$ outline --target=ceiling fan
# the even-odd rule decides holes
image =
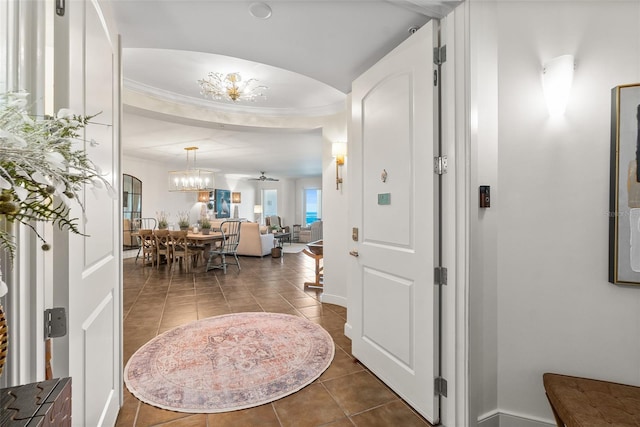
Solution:
[[[253,180],[265,182],[263,181],[279,181],[279,179],[274,178],[265,176],[265,172],[264,171],[260,171],[261,175],[259,177],[255,178],[249,178],[249,180]]]

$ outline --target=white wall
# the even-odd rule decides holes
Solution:
[[[470,85],[472,103],[470,121],[471,138],[470,173],[471,178],[470,251],[469,315],[472,320],[469,327],[469,385],[471,418],[486,419],[497,409],[498,389],[497,360],[497,239],[499,190],[498,181],[498,136],[497,97],[498,81],[496,13],[496,4],[492,2],[472,2],[470,14],[472,18],[470,58],[472,73]],[[490,208],[479,209],[479,185],[489,185],[493,200]]]
[[[183,211],[190,211],[191,222],[195,222],[198,218],[201,204],[197,204],[197,193],[168,192],[168,166],[158,162],[138,158],[123,156],[122,163],[122,173],[133,175],[142,181],[142,217],[157,217],[157,212],[164,211],[169,214],[169,223],[177,223],[177,213]],[[240,218],[246,218],[252,221],[256,218],[253,212],[254,204],[259,198],[255,182],[242,180],[221,175],[215,175],[215,188],[227,189],[233,192],[241,192],[241,202],[238,209]]]
[[[495,15],[471,14],[471,28],[490,29],[492,18],[497,22],[497,92],[493,94],[498,103],[497,185],[490,210],[480,216],[474,235],[482,241],[473,246],[477,251],[496,242],[497,254],[475,252],[485,266],[497,265],[496,286],[491,275],[481,275],[475,283],[491,295],[496,289],[497,301],[484,301],[484,310],[479,313],[472,311],[471,323],[481,322],[488,337],[494,334],[491,310],[497,307],[497,356],[484,361],[481,369],[491,372],[497,368],[497,410],[501,415],[500,426],[551,423],[553,418],[542,386],[542,373],[550,371],[640,385],[640,288],[615,286],[607,282],[610,119],[610,91],[615,85],[640,82],[640,2],[591,2],[523,1],[519,2],[495,2]],[[552,120],[547,115],[540,80],[543,61],[567,53],[575,54],[577,64],[571,98],[564,119]],[[496,68],[494,57],[480,57],[471,73],[479,86]],[[495,151],[492,128],[483,130],[479,122],[478,157],[484,150]],[[477,180],[484,174],[491,180],[494,172],[482,170],[492,166],[492,161],[477,160]],[[477,116],[488,112],[490,122],[493,108],[491,104]]]
[[[322,302],[335,304],[345,307],[347,306],[347,284],[348,246],[351,234],[348,222],[348,197],[349,181],[347,177],[348,165],[348,152],[341,172],[343,179],[340,190],[336,190],[335,160],[331,157],[331,147],[333,142],[340,141],[347,141],[347,114],[341,114],[327,119],[323,127],[323,172],[322,185],[323,193],[322,197],[323,211],[323,240],[324,290],[322,296]],[[346,101],[348,117],[350,117],[351,96],[348,96]]]

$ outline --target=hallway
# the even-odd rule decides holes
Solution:
[[[297,393],[271,403],[248,409],[218,414],[186,414],[159,409],[140,402],[125,387],[123,406],[118,417],[117,426],[128,427],[169,426],[237,427],[324,426],[342,427],[355,426],[430,426],[393,392],[350,356],[351,342],[343,333],[347,309],[336,305],[319,303],[319,292],[304,289],[303,282],[313,280],[313,260],[301,253],[285,255],[283,259],[240,257],[242,270],[239,274],[233,265],[225,276],[220,269],[204,273],[200,266],[195,273],[187,274],[176,268],[174,272],[161,265],[159,270],[134,262],[133,257],[123,261],[124,364],[139,347],[155,336],[179,325],[207,317],[237,312],[261,311],[285,313],[305,317],[323,326],[333,337],[336,351],[332,364],[317,380]]]

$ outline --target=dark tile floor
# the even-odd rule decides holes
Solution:
[[[240,257],[241,273],[233,265],[225,276],[220,270],[205,272],[199,266],[190,275],[178,269],[144,267],[132,259],[124,259],[124,306],[124,364],[136,350],[155,336],[173,327],[202,318],[236,312],[257,311],[286,313],[305,317],[323,326],[333,336],[336,347],[335,357],[330,367],[314,382],[300,391],[277,401],[254,408],[218,414],[189,414],[163,410],[140,402],[125,388],[124,404],[120,411],[116,426],[196,426],[235,427],[330,426],[334,427],[359,426],[430,426],[394,393],[351,356],[351,342],[343,333],[347,309],[336,305],[319,303],[319,291],[304,289],[304,282],[314,279],[314,261],[303,254],[285,254],[283,259]]]

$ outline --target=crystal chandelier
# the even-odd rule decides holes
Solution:
[[[199,147],[186,147],[187,155],[187,165],[186,170],[176,171],[169,171],[169,191],[195,192],[206,191],[212,191],[214,188],[214,175],[212,171],[196,168],[196,151]],[[193,152],[193,163],[190,162],[190,152]]]
[[[210,96],[215,100],[230,100],[234,102],[243,101],[249,101],[254,102],[259,99],[266,100],[266,95],[262,92],[269,88],[262,85],[258,85],[258,80],[253,78],[243,81],[239,72],[226,74],[211,72],[203,79],[197,80],[201,88],[201,95]]]

